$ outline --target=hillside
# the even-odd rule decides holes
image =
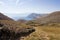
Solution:
[[[11,20],[0,20],[0,40],[60,40],[60,31],[59,30],[60,30],[60,21],[59,21],[60,20],[60,11],[57,11],[50,14],[41,18],[37,18],[36,20],[31,20],[31,21],[28,21],[26,22],[27,21],[22,19],[22,20],[19,20],[19,21],[11,21]],[[53,23],[51,25],[48,25],[48,24]],[[41,26],[41,25],[46,25],[46,26]],[[26,23],[24,23],[25,21]],[[57,24],[56,26],[55,24]],[[19,21],[21,21],[19,22]],[[47,25],[46,25],[47,24]]]
[[[60,22],[60,11],[55,11],[57,12],[53,12],[48,15],[44,17],[38,18],[34,20],[29,21],[25,24],[33,26],[36,25],[40,25],[38,26],[43,25],[53,25],[57,24],[57,26]]]
[[[60,27],[55,26],[57,27],[51,26],[38,26],[34,28],[36,29],[34,30],[37,30],[28,36],[23,39],[26,40],[60,40],[60,30],[59,32],[60,28]]]
[[[47,16],[40,19],[36,19],[39,21],[41,22],[39,23],[60,23],[59,19],[60,21],[60,11],[55,11],[57,12],[53,12]]]
[[[22,37],[27,36],[36,30],[34,28],[29,26],[30,25],[24,25],[26,24],[15,21],[7,16],[1,13],[0,14],[0,40],[20,40],[21,38]]]
[[[19,22],[8,20],[0,20],[0,40],[20,40],[21,38],[22,37],[27,36],[33,32],[36,30],[34,28],[24,24],[19,23]]]
[[[13,20],[13,19],[1,13],[0,14],[0,20]]]
[[[27,37],[24,38],[24,40],[60,40],[60,30],[59,32],[60,28],[60,11],[55,11],[57,12],[53,12],[47,16],[45,16],[45,17],[34,20],[32,20],[28,22],[27,21],[27,25],[34,26],[35,30],[35,32],[34,32]]]

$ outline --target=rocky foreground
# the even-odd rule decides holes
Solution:
[[[10,23],[7,23],[7,21],[4,22],[4,23],[0,20],[0,40],[20,40],[21,37],[27,36],[36,30],[35,29],[31,27],[27,27],[25,28],[25,27],[20,27],[16,25],[15,26],[11,26],[14,25],[12,24],[13,22],[12,22],[10,20],[11,24]],[[9,22],[9,21],[8,21]],[[14,22],[15,23],[15,22]],[[5,23],[5,24],[4,24]]]

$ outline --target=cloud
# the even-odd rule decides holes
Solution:
[[[3,6],[5,5],[5,3],[1,1],[0,0],[0,5]]]
[[[26,3],[26,1],[22,0],[16,0],[16,6],[20,6]]]
[[[20,0],[16,0],[16,4],[17,6]]]

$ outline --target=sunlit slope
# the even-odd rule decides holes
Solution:
[[[47,26],[42,26],[38,27],[35,27],[36,31],[31,34],[31,35],[24,38],[24,40],[60,40],[60,27]]]

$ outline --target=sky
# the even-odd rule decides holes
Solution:
[[[43,13],[41,14],[45,13],[49,13],[55,11],[60,11],[60,0],[0,0],[0,12],[3,12],[1,13],[11,16],[15,15],[19,14],[18,15],[20,14],[23,15],[21,14],[26,15],[32,13]]]

